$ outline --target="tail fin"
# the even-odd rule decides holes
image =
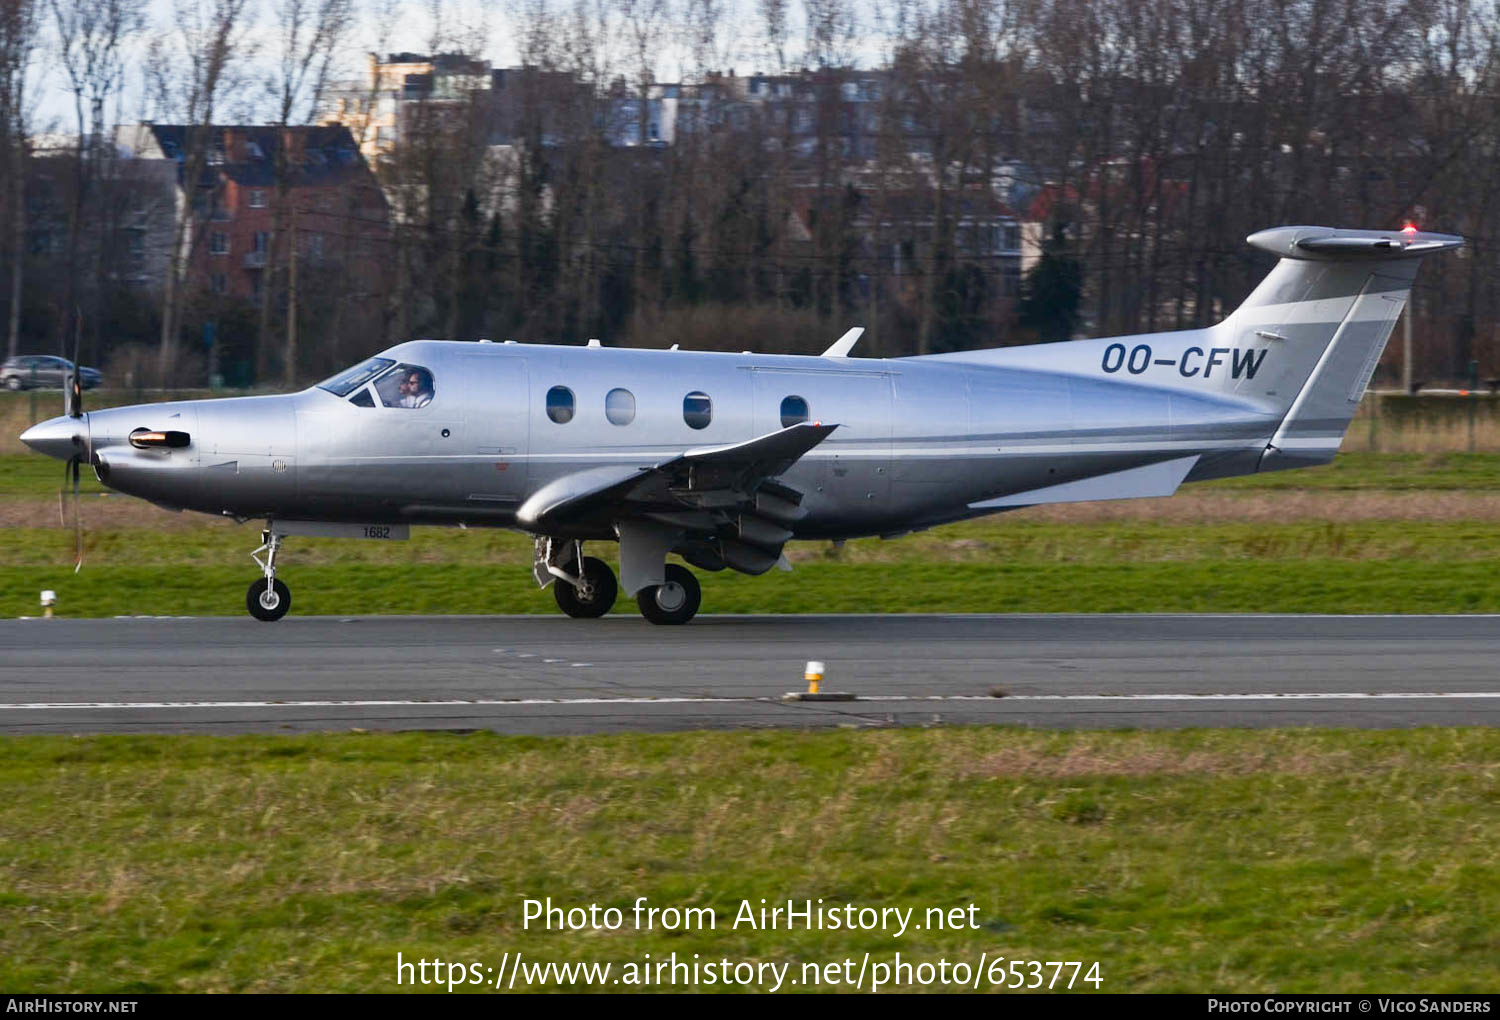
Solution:
[[[1333,458],[1408,297],[1422,256],[1461,247],[1461,237],[1413,231],[1381,232],[1298,226],[1269,229],[1249,236],[1248,243],[1281,256],[1281,261],[1238,309],[1217,328],[1229,331],[1235,348],[1272,347],[1286,354],[1275,359],[1275,377],[1255,380],[1256,389],[1285,401],[1286,411],[1260,463],[1260,471],[1327,463]]]

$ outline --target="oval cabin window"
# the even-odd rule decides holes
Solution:
[[[694,391],[685,396],[683,404],[683,414],[684,420],[689,427],[699,430],[709,427],[712,417],[712,406],[710,398],[704,393],[700,391]]]
[[[780,407],[780,420],[783,428],[805,422],[809,419],[809,411],[807,401],[800,396],[792,395],[784,398]]]
[[[636,405],[634,396],[628,389],[616,388],[609,391],[606,397],[606,417],[613,424],[619,426],[629,425],[634,419],[636,412]]]
[[[575,411],[575,400],[573,392],[565,386],[553,386],[546,394],[546,412],[549,419],[558,424],[565,424],[573,419]]]

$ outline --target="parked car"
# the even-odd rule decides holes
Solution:
[[[6,360],[0,367],[0,383],[8,390],[16,391],[31,388],[60,388],[64,386],[67,373],[74,367],[72,362],[56,356],[36,355],[26,355]],[[91,389],[99,385],[102,380],[102,374],[95,368],[84,366],[80,368],[81,383],[84,389]]]

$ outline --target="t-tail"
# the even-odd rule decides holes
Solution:
[[[1413,230],[1375,231],[1287,225],[1252,234],[1247,243],[1278,256],[1280,260],[1237,310],[1215,325],[1204,328],[936,355],[928,358],[1040,373],[1066,380],[1074,442],[1117,436],[1126,427],[1138,441],[1130,454],[1179,456],[1196,446],[1202,451],[1189,478],[1194,480],[1327,463],[1333,459],[1406,302],[1423,256],[1461,247],[1462,237]],[[972,415],[993,432],[1005,432],[1005,407],[984,405]]]
[[[1461,247],[1461,237],[1415,231],[1374,231],[1288,225],[1251,234],[1247,243],[1281,257],[1271,273],[1230,317],[1211,329],[1239,356],[1268,358],[1267,373],[1227,372],[1222,374],[1222,388],[1244,396],[1276,399],[1284,411],[1260,461],[1259,470],[1278,470],[1332,461],[1409,296],[1422,256]]]

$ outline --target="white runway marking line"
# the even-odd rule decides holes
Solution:
[[[414,700],[410,699],[206,701],[140,702],[58,702],[0,703],[0,711],[47,710],[155,709],[330,708],[395,707],[492,707],[595,705],[636,705],[782,703],[781,697],[763,696],[721,697],[699,696],[621,697]],[[1192,694],[1070,694],[1044,695],[873,695],[856,697],[855,702],[910,703],[977,701],[982,702],[1066,702],[1089,701],[1120,702],[1144,701],[1183,702],[1291,700],[1498,700],[1500,692],[1292,692],[1284,693]]]

